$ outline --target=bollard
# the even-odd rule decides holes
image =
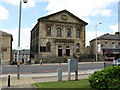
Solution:
[[[104,63],[104,69],[105,67],[105,61]]]
[[[10,87],[10,75],[8,75],[8,87]]]
[[[75,79],[77,82],[78,78],[78,71],[75,71]]]

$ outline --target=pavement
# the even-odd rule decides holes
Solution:
[[[35,88],[34,83],[43,82],[57,81],[57,72],[53,72],[55,73],[41,73],[27,74],[20,74],[20,79],[17,79],[17,75],[15,74],[11,74],[10,77],[10,87],[8,87],[8,75],[1,75],[2,81],[2,88]],[[97,69],[93,70],[86,70],[78,71],[78,75],[79,73],[78,78],[79,79],[84,79],[88,78],[90,74],[91,74],[95,71],[97,71],[100,69]],[[66,72],[62,72],[62,80],[64,81],[68,80],[68,73]],[[71,80],[75,80],[75,76],[74,73],[71,73]]]

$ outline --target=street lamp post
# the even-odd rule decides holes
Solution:
[[[21,50],[20,45],[20,36],[21,24],[21,18],[22,6],[22,0],[20,0],[19,15],[19,23],[18,36],[18,46],[17,51],[18,49],[17,56],[17,64],[18,70],[17,79],[20,79],[20,58],[19,53],[20,55],[20,48]],[[25,3],[29,2],[27,0],[23,0],[24,4]]]
[[[98,58],[98,50],[97,37],[97,27],[100,23],[101,25],[101,22],[95,25],[95,30],[96,34],[95,32],[96,36],[96,63],[98,60],[97,61]]]

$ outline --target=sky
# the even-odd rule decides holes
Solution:
[[[117,18],[119,17],[118,12],[120,13],[118,8],[120,8],[120,2],[118,5],[119,0],[27,0],[29,1],[25,4],[26,3],[22,3],[22,11],[21,30],[21,39],[20,43],[21,49],[26,49],[30,48],[30,32],[36,23],[38,18],[51,14],[65,9],[72,13],[76,16],[88,23],[88,24],[86,27],[86,46],[89,46],[89,41],[95,38],[95,27],[97,24],[97,36],[104,35],[102,34],[108,33],[113,34],[118,31],[118,27],[120,20],[120,19]],[[13,49],[16,49],[18,45],[18,39],[19,13],[19,6],[20,0],[0,0],[0,30],[7,32],[13,35]],[[101,22],[103,24],[98,24]]]

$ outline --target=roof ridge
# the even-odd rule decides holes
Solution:
[[[104,34],[96,38],[99,39],[103,39],[112,40],[119,40],[120,38],[120,36],[119,35],[109,34]],[[90,41],[90,42],[95,40],[97,39],[95,38]]]

